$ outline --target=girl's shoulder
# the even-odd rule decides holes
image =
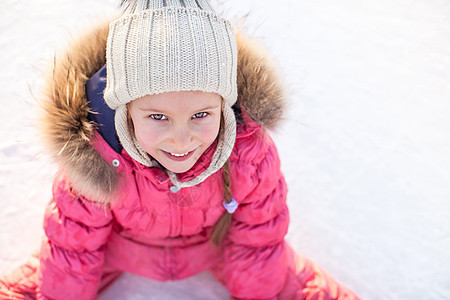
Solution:
[[[230,162],[234,165],[240,165],[240,167],[246,166],[253,169],[260,165],[263,160],[269,158],[265,155],[270,151],[277,151],[268,129],[247,117],[245,117],[246,120],[244,124],[237,124],[237,132],[235,145],[230,156]]]
[[[244,125],[239,124],[235,146],[230,157],[230,170],[232,185],[231,183],[233,195],[239,203],[249,203],[260,199],[258,195],[262,195],[269,192],[274,189],[274,183],[279,183],[282,176],[280,160],[277,149],[267,129],[253,121]],[[258,191],[251,197],[248,196],[258,187]]]

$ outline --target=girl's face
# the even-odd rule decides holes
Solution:
[[[181,92],[169,92],[160,94],[144,96],[133,101],[129,104],[128,109],[133,123],[135,135],[139,143],[147,153],[167,169],[176,173],[182,173],[188,171],[196,162],[208,147],[214,142],[218,135],[220,127],[222,98],[217,94],[198,91],[183,91]]]

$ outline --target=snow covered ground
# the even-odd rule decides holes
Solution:
[[[296,250],[318,262],[338,280],[349,286],[364,299],[450,299],[450,2],[446,0],[341,0],[277,0],[226,0],[222,7],[228,16],[249,14],[247,24],[251,32],[261,37],[280,63],[291,91],[292,106],[285,124],[274,136],[279,148],[283,169],[290,189],[289,200],[292,220],[287,238]],[[22,264],[39,245],[44,207],[50,196],[50,188],[55,167],[41,151],[34,126],[37,111],[31,94],[38,94],[43,68],[71,37],[93,21],[113,13],[118,0],[95,1],[81,0],[49,1],[3,0],[0,15],[0,200],[0,275]],[[184,281],[160,283],[128,274],[121,277],[100,299],[228,299],[228,293],[206,272]]]

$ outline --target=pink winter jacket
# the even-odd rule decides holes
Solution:
[[[267,131],[277,125],[282,118],[285,103],[281,80],[259,45],[238,33],[238,102],[235,109],[238,122],[236,142],[230,158],[232,196],[240,203],[221,247],[214,247],[209,239],[213,226],[224,212],[222,171],[217,172],[195,187],[181,189],[177,194],[170,191],[171,182],[165,172],[158,168],[148,168],[133,160],[125,151],[117,152],[99,134],[102,125],[93,123],[88,117],[90,110],[85,92],[85,84],[105,63],[105,53],[108,23],[88,33],[72,45],[69,51],[56,59],[52,77],[48,84],[47,98],[43,103],[45,110],[42,125],[49,150],[54,156],[60,170],[53,184],[53,197],[46,209],[44,225],[45,235],[40,252],[30,263],[19,268],[9,276],[0,279],[0,299],[94,299],[105,283],[105,276],[116,271],[125,271],[157,280],[178,280],[208,270],[228,289],[233,298],[248,299],[358,299],[353,293],[337,283],[314,263],[296,254],[284,240],[290,222],[286,199],[287,188],[281,171],[277,150]],[[178,176],[182,182],[199,175],[209,164],[216,145],[212,144],[191,170]]]
[[[78,194],[71,187],[70,181],[61,174],[55,181],[53,189],[53,199],[47,207],[44,226],[46,235],[41,251],[40,290],[43,295],[56,299],[63,294],[65,299],[90,299],[95,297],[104,265],[157,280],[176,280],[188,277],[223,263],[223,276],[226,286],[234,297],[262,299],[277,295],[286,279],[286,261],[283,239],[287,231],[289,218],[286,202],[286,186],[280,170],[280,164],[275,146],[269,136],[258,125],[239,125],[235,148],[230,158],[232,195],[240,203],[222,248],[215,248],[208,240],[212,228],[224,211],[222,204],[223,190],[221,172],[217,172],[196,187],[181,189],[177,194],[170,191],[171,182],[163,170],[142,166],[125,153],[117,154],[96,134],[94,145],[105,160],[111,162],[116,160],[117,170],[123,177],[119,199],[109,206],[101,206]],[[200,174],[209,164],[214,150],[211,146],[193,168],[179,177],[182,181]]]

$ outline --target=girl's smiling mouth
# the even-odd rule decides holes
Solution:
[[[190,152],[188,152],[183,154],[169,153],[172,155],[177,157],[181,157],[186,155]]]
[[[169,152],[162,150],[161,151],[169,158],[176,161],[184,161],[190,158],[195,151],[195,148],[194,150],[184,153],[175,153]]]

